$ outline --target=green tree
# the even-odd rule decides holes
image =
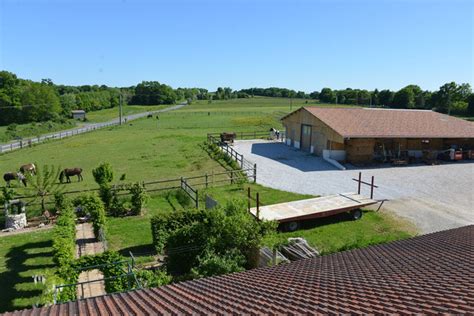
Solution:
[[[395,93],[392,106],[396,108],[414,108],[415,104],[415,96],[413,90],[409,88],[406,87],[402,89]]]
[[[323,88],[320,93],[319,95],[319,99],[321,102],[328,103],[334,103],[336,98],[335,92],[332,89],[328,88]]]
[[[56,168],[53,166],[48,166],[46,165],[41,168],[37,167],[35,176],[31,175],[30,173],[26,173],[27,183],[28,181],[28,186],[27,190],[32,191],[36,197],[40,199],[41,203],[41,207],[44,212],[46,210],[45,201],[47,196],[52,195],[56,195],[62,191],[62,187],[57,180],[59,176],[60,172],[60,167]]]
[[[474,93],[473,93],[469,95],[468,100],[468,107],[467,111],[469,115],[474,115]]]

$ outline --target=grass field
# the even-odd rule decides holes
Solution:
[[[119,117],[119,107],[116,107],[87,113],[86,118],[87,116],[87,122],[93,123],[100,122],[109,121]],[[168,105],[143,106],[138,105],[124,105],[122,111],[124,116],[144,112],[159,110],[168,107]]]
[[[0,312],[10,310],[28,308],[37,303],[43,288],[42,284],[34,284],[32,276],[36,274],[40,274],[53,266],[52,257],[52,238],[50,229],[41,231],[10,236],[0,238]]]

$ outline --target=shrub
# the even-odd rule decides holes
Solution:
[[[112,167],[109,163],[105,162],[100,164],[97,168],[93,169],[92,172],[94,178],[96,182],[100,186],[110,183],[113,179],[113,172]]]
[[[207,277],[212,276],[231,273],[236,272],[240,272],[245,270],[243,267],[246,261],[245,257],[236,249],[231,249],[224,254],[225,255],[220,256],[211,251],[207,251],[204,255],[198,257],[198,266],[191,269],[191,274],[193,278]]]
[[[138,280],[143,288],[157,287],[169,284],[172,280],[172,277],[165,272],[167,271],[159,270],[141,270],[136,273],[136,276]]]
[[[140,215],[143,207],[147,199],[147,196],[146,191],[143,185],[138,182],[133,184],[129,187],[129,192],[131,195],[131,204],[132,206],[131,211],[132,215]]]
[[[192,205],[192,201],[188,194],[181,189],[179,189],[175,191],[175,195],[176,199],[180,205],[184,208],[187,208],[191,206]]]
[[[114,195],[112,188],[109,183],[105,183],[99,186],[99,195],[101,199],[104,204],[105,209],[108,211],[110,211]]]
[[[240,271],[245,268],[252,268],[256,266],[256,254],[264,236],[276,230],[275,222],[257,221],[246,210],[245,202],[232,201],[223,207],[217,207],[210,211],[185,211],[177,217],[175,212],[167,217],[153,218],[152,223],[152,229],[154,244],[158,251],[165,246],[167,255],[166,264],[168,271],[173,274],[190,275],[191,277],[206,276],[233,271]]]
[[[94,194],[87,194],[76,198],[74,204],[77,206],[81,206],[83,212],[89,215],[91,219],[93,225],[94,231],[96,238],[100,238],[100,233],[101,229],[105,234],[106,217],[104,205],[100,198]]]
[[[202,220],[205,216],[204,211],[200,210],[192,210],[190,211],[179,211],[172,213],[165,213],[154,216],[151,220],[151,226],[152,232],[153,244],[155,248],[158,253],[162,253],[168,238],[171,232],[185,225],[187,225],[195,221]]]
[[[108,210],[109,215],[116,217],[118,217],[125,216],[127,212],[124,201],[119,198],[115,191],[114,191],[111,203]]]

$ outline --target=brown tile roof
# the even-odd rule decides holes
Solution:
[[[474,313],[474,225],[436,233],[401,241],[338,253],[313,259],[307,259],[274,267],[262,268],[239,273],[185,282],[153,289],[146,289],[82,300],[54,306],[17,312],[14,315],[62,315],[91,314],[95,315],[118,314],[209,314],[237,313],[242,314],[259,313],[263,314],[356,313]]]
[[[324,122],[342,136],[346,138],[359,138],[375,137],[392,138],[396,137],[407,138],[474,138],[474,122],[471,122],[436,112],[427,110],[378,109],[370,108],[339,108],[317,107],[305,107],[304,109]]]

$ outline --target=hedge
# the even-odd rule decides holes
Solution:
[[[151,228],[152,232],[153,244],[155,248],[158,253],[162,253],[165,247],[168,238],[172,232],[186,225],[188,225],[196,221],[202,221],[206,217],[204,210],[193,210],[184,211],[184,210],[171,213],[165,213],[157,215],[151,218]]]
[[[95,236],[99,239],[101,229],[105,234],[106,218],[105,208],[101,199],[95,194],[85,194],[87,195],[82,195],[75,199],[74,204],[77,206],[81,206],[84,213],[89,215],[92,221]]]

